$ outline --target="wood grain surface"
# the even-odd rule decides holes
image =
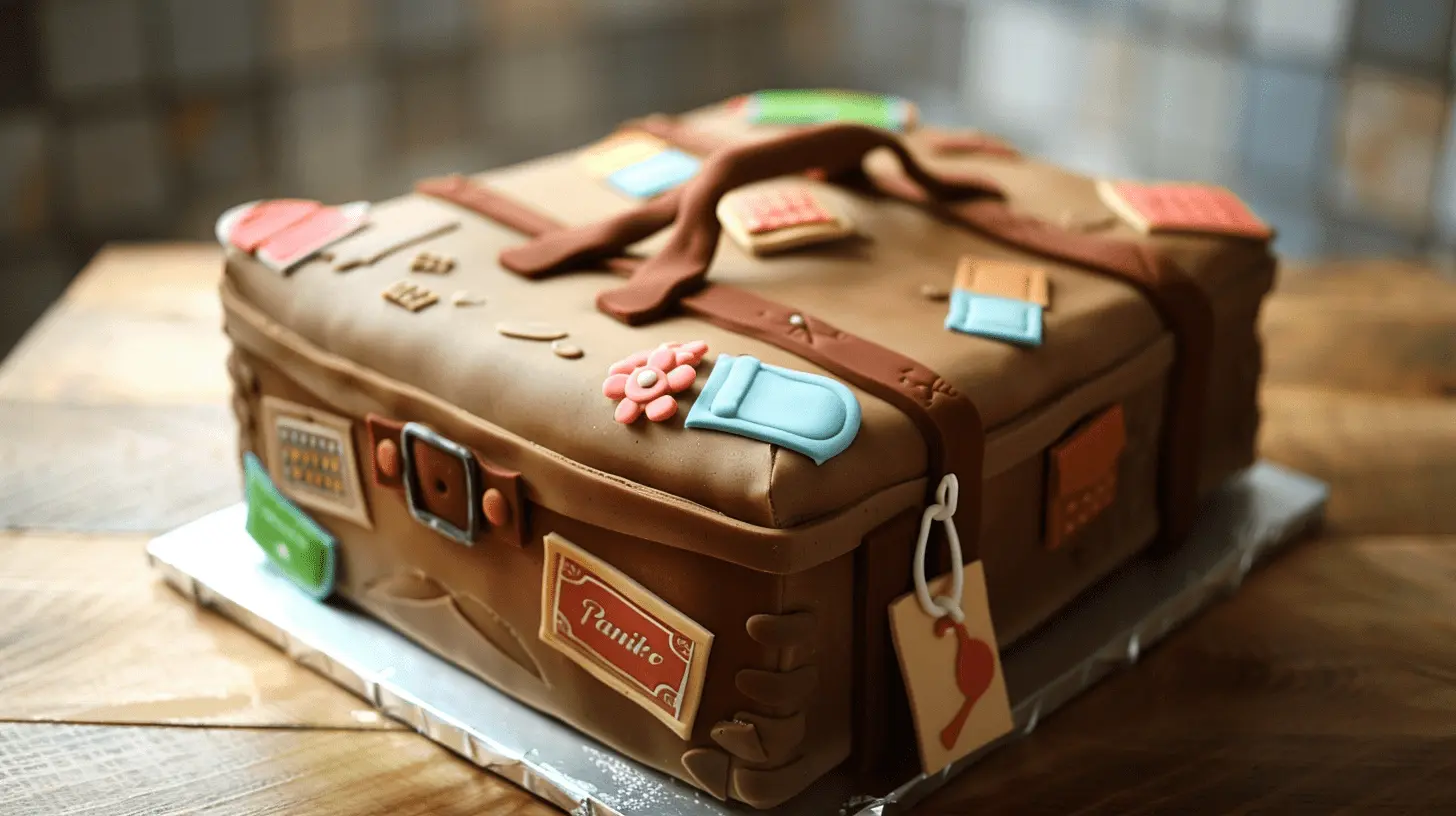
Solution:
[[[140,555],[146,536],[238,499],[216,294],[219,260],[210,246],[108,247],[0,369],[0,526],[16,532],[0,533],[0,813],[546,813],[548,805],[364,710],[361,703],[215,615],[197,610],[152,579]],[[1039,726],[1033,738],[1008,747],[955,781],[916,810],[925,813],[1456,813],[1456,286],[1420,266],[1366,261],[1286,269],[1262,316],[1267,346],[1261,453],[1329,481],[1333,491],[1324,535],[1296,546],[1250,577],[1241,591]]]

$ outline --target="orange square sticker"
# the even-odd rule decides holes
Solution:
[[[1237,195],[1224,187],[1187,183],[1144,184],[1139,182],[1102,180],[1097,183],[1097,190],[1104,203],[1135,228],[1146,233],[1178,232],[1222,235],[1268,241],[1273,235],[1272,229],[1255,215]]]

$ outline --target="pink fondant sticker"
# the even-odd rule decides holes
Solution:
[[[256,257],[271,269],[283,273],[309,259],[330,245],[356,232],[367,224],[369,205],[362,201],[335,207],[322,207],[267,239],[256,250]]]
[[[625,574],[556,534],[545,535],[541,640],[641,707],[684,739],[689,738],[700,700],[713,635]]]
[[[1236,194],[1224,187],[1186,183],[1167,183],[1149,184],[1127,181],[1104,181],[1098,181],[1097,190],[1103,201],[1121,217],[1140,231],[1148,233],[1178,232],[1212,234],[1266,240],[1273,236],[1271,228],[1254,214]]]
[[[322,209],[323,205],[318,201],[290,199],[278,199],[258,202],[239,214],[227,230],[226,239],[236,248],[247,253],[252,253],[270,239]]]

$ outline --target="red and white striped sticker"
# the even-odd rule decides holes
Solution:
[[[275,271],[283,273],[318,254],[332,244],[364,228],[369,222],[369,203],[355,202],[338,206],[325,206],[315,201],[282,199],[247,203],[228,210],[218,220],[215,232],[220,243],[254,255],[264,264]]]

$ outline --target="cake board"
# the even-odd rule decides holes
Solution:
[[[1205,503],[1189,541],[1170,556],[1133,559],[1067,611],[1002,655],[1016,726],[1010,734],[935,774],[914,777],[883,797],[858,796],[848,774],[831,773],[792,801],[766,812],[724,803],[680,781],[627,759],[563,724],[516,701],[348,605],[315,602],[271,569],[244,529],[246,508],[241,504],[220,510],[149,542],[148,560],[166,583],[200,605],[220,613],[286,652],[289,656],[462,757],[505,778],[575,816],[621,815],[705,816],[742,813],[880,816],[902,813],[999,745],[1031,734],[1041,720],[1121,665],[1136,662],[1139,654],[1213,602],[1234,592],[1257,561],[1320,523],[1329,491],[1323,482],[1262,461],[1231,478]]]

